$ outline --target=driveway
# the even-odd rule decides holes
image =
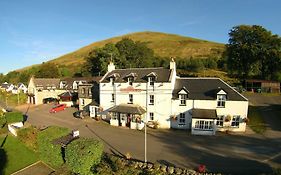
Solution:
[[[201,164],[205,164],[207,169],[212,172],[218,172],[236,174],[257,174],[262,172],[271,173],[271,167],[281,167],[281,139],[271,139],[264,136],[253,134],[239,134],[227,135],[223,133],[219,133],[215,136],[191,136],[190,132],[178,130],[159,130],[148,129],[147,145],[148,151],[147,156],[149,162],[158,162],[182,167],[186,167],[195,169]],[[91,119],[82,120],[72,117],[72,113],[76,110],[70,107],[64,111],[53,114],[49,114],[50,105],[41,105],[29,108],[28,113],[28,122],[38,127],[53,125],[65,127],[72,129],[79,129],[81,137],[90,137],[99,139],[103,141],[105,146],[105,151],[113,154],[124,155],[128,152],[134,158],[144,160],[144,131],[131,130],[126,128],[114,127],[104,122],[98,122]],[[26,112],[24,108],[21,111]]]
[[[269,138],[276,139],[278,138],[281,139],[281,96],[279,95],[273,95],[269,94],[265,95],[256,93],[249,93],[245,95],[249,100],[250,101],[250,105],[259,107],[260,112],[264,120],[267,125],[267,129],[263,136],[265,136]]]

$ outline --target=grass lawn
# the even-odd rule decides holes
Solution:
[[[249,110],[248,113],[249,111],[248,117],[250,120],[249,125],[253,131],[259,134],[263,134],[266,130],[266,127],[264,119],[262,117],[261,113],[259,112],[259,108],[255,106],[249,106]]]
[[[3,170],[0,170],[0,173],[8,175],[21,169],[39,160],[37,155],[36,154],[36,153],[29,149],[16,138],[13,136],[9,135],[6,140],[4,136],[0,136],[0,144],[3,144],[2,150],[3,149],[4,149],[6,156],[6,163],[1,160],[0,167],[3,167]],[[3,143],[4,139],[5,140],[4,145]]]

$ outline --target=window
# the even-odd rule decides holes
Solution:
[[[115,79],[112,77],[110,79],[110,83],[111,83],[113,87],[114,85]]]
[[[133,102],[133,95],[131,94],[129,94],[129,104],[132,104]]]
[[[80,93],[85,94],[85,88],[82,88],[82,92]]]
[[[180,113],[179,121],[179,125],[185,125],[185,113]]]
[[[81,103],[84,107],[85,103],[85,100],[83,99],[81,99]]]
[[[113,120],[117,120],[117,113],[113,113],[112,118]]]
[[[184,105],[185,107],[186,104],[187,94],[180,94],[180,105]]]
[[[149,118],[150,120],[154,120],[154,113],[150,112],[149,114]]]
[[[91,95],[92,93],[91,88],[88,89],[88,94]]]
[[[111,102],[114,102],[115,100],[115,96],[116,95],[112,94],[112,98]]]
[[[226,95],[218,95],[217,98],[218,102],[217,100],[217,107],[225,107]]]
[[[128,82],[131,87],[133,84],[133,77],[128,77]]]
[[[200,121],[196,121],[195,125],[195,129],[206,130],[213,130],[213,126],[214,122],[213,121],[209,121],[199,120]]]
[[[240,116],[233,116],[231,124],[232,127],[239,127]]]
[[[148,81],[150,86],[154,86],[155,81],[155,77],[148,77]]]
[[[217,126],[222,127],[223,125],[224,120],[224,116],[222,115],[218,115],[216,123]]]
[[[154,105],[154,95],[150,95],[150,97],[149,95],[150,99],[149,103],[150,105]]]

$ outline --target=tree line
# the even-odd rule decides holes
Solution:
[[[184,58],[176,57],[177,68],[189,72],[199,72],[205,69],[219,69],[228,72],[229,76],[237,77],[242,79],[253,78],[281,81],[281,40],[279,36],[273,34],[261,26],[255,25],[240,25],[232,28],[229,33],[229,41],[226,45],[226,49],[221,58]],[[75,71],[63,65],[57,65],[51,62],[44,63],[39,66],[34,66],[31,68],[19,72],[15,71],[10,72],[6,75],[0,74],[0,82],[8,81],[6,82],[16,83],[20,82],[27,83],[29,79],[32,75],[42,78],[51,78],[104,75],[107,70],[107,66],[110,61],[113,61],[117,68],[121,69],[126,68],[159,67],[168,67],[169,65],[170,58],[160,57],[155,55],[153,50],[147,47],[146,43],[138,41],[134,41],[128,38],[124,38],[115,44],[109,43],[103,47],[95,49],[88,54],[83,65],[72,65],[76,67]],[[81,68],[76,68],[81,66]]]

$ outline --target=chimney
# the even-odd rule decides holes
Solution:
[[[108,66],[108,72],[110,72],[114,70],[115,70],[115,66],[111,60]]]
[[[176,71],[176,64],[173,57],[171,57],[170,65],[170,69]]]

